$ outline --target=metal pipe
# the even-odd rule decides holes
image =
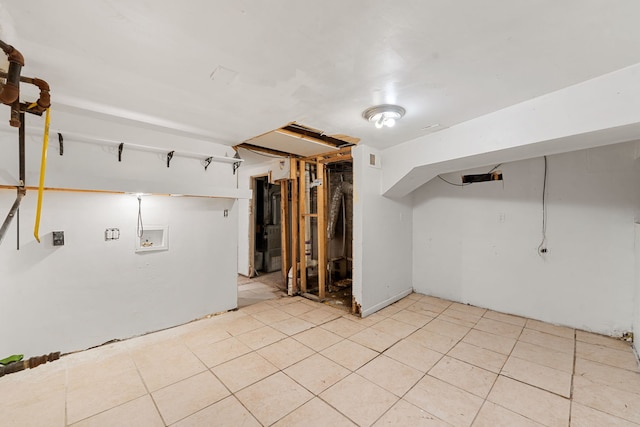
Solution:
[[[8,229],[16,213],[19,208],[21,202],[24,197],[24,192],[19,191],[15,201],[8,214],[5,220],[0,228],[0,244],[1,244]]]
[[[25,134],[26,136],[25,127],[25,117],[24,113],[20,113],[19,118],[20,122],[19,133],[19,186],[24,187],[26,183],[25,150]]]
[[[20,75],[22,68],[24,65],[24,57],[19,51],[12,46],[7,44],[0,40],[0,47],[7,56],[10,63],[5,84],[0,87],[0,102],[9,105],[13,104],[19,97],[19,91]],[[11,120],[11,126],[16,127],[20,125]]]

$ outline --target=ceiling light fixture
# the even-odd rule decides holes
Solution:
[[[375,126],[379,129],[385,126],[389,127],[393,127],[398,119],[402,118],[405,115],[406,111],[403,107],[397,105],[383,104],[384,105],[379,105],[368,108],[362,113],[363,118],[364,118],[370,122],[374,122]]]

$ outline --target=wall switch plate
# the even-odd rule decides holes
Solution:
[[[53,236],[53,246],[64,246],[64,231],[54,231],[52,232]]]

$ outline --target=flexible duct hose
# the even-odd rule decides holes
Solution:
[[[341,200],[342,202],[342,195],[353,195],[353,184],[348,182],[342,182],[338,185],[337,185],[333,193],[330,206],[329,217],[327,229],[327,239],[333,239],[335,235],[337,222],[338,220],[338,216]]]

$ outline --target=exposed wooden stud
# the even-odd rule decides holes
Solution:
[[[299,230],[298,226],[299,222],[298,212],[298,188],[297,165],[297,160],[291,158],[291,175],[292,179],[291,184],[291,227],[290,231],[291,239],[291,255],[292,277],[292,294],[298,294],[298,270],[299,236],[298,232]]]
[[[326,219],[325,214],[326,210],[325,201],[325,194],[327,187],[325,172],[325,166],[321,163],[317,163],[316,177],[321,180],[320,186],[316,187],[317,191],[317,218],[318,260],[318,275],[319,297],[321,299],[325,299],[327,262],[326,245]]]
[[[300,234],[299,232],[300,273],[300,286],[302,294],[307,292],[306,244],[305,238],[306,234],[306,225],[304,216],[307,212],[306,199],[305,201],[306,191],[306,183],[305,179],[306,165],[306,161],[299,161],[299,169],[300,173],[299,180],[299,226]]]
[[[351,155],[351,147],[347,147],[337,150],[330,151],[320,154],[305,158],[301,159],[304,161],[309,162],[326,162],[326,160],[334,158],[346,157]]]
[[[289,193],[288,189],[289,185],[287,180],[280,182],[281,190],[281,262],[281,270],[283,278],[283,282],[287,287],[287,279],[289,267],[289,241],[288,200]]]

